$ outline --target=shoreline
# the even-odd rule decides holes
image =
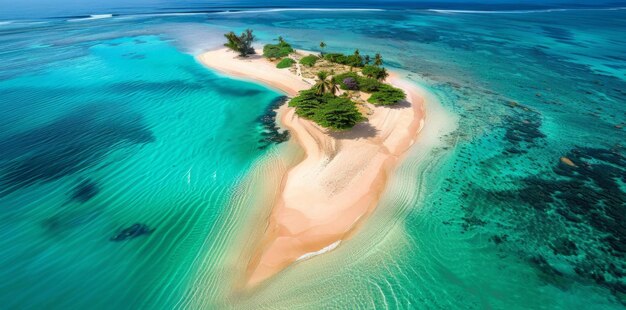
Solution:
[[[280,108],[280,124],[290,131],[294,140],[304,151],[304,159],[289,169],[281,182],[279,194],[267,220],[266,229],[247,265],[244,287],[249,288],[255,286],[293,264],[333,250],[356,232],[375,208],[381,195],[386,187],[387,180],[405,153],[415,142],[424,124],[424,99],[418,87],[401,79],[397,74],[392,74],[387,82],[404,90],[408,100],[393,107],[368,106],[372,111],[367,121],[358,124],[351,130],[344,132],[331,132],[310,121],[295,115],[295,109],[285,106]],[[223,48],[201,54],[196,58],[200,63],[223,74],[268,86],[292,96],[297,95],[298,91],[310,88],[311,84],[286,69],[277,69],[273,63],[257,54],[243,60],[233,53]]]

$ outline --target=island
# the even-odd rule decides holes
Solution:
[[[390,176],[418,137],[425,121],[425,101],[424,90],[383,67],[382,55],[378,54],[373,57],[361,54],[357,48],[352,54],[313,52],[295,49],[280,36],[275,42],[263,46],[263,55],[257,54],[253,42],[255,38],[251,29],[239,35],[232,33],[225,35],[228,41],[223,48],[202,53],[196,59],[206,66],[229,76],[260,83],[284,93],[292,99],[278,110],[280,125],[289,130],[292,137],[304,151],[304,158],[288,170],[282,181],[279,193],[253,255],[247,261],[245,287],[253,287],[297,262],[331,251],[355,234],[375,208]],[[322,41],[319,48],[323,50],[329,48]]]

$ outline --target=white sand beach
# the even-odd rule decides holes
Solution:
[[[293,108],[281,107],[280,121],[306,153],[304,159],[289,170],[282,180],[282,189],[268,219],[265,231],[254,254],[247,263],[247,278],[245,286],[251,287],[271,277],[300,259],[304,260],[332,250],[355,233],[377,204],[380,196],[385,188],[387,178],[418,137],[425,121],[424,102],[421,89],[409,82],[403,80],[394,73],[386,81],[404,90],[407,95],[407,101],[391,107],[367,106],[372,112],[367,116],[368,120],[358,124],[353,129],[343,132],[333,132],[323,128],[311,121],[298,117]],[[310,83],[286,69],[277,69],[273,63],[257,55],[242,59],[226,49],[219,49],[199,55],[197,59],[206,66],[227,75],[260,83],[279,90],[290,96],[296,96],[298,91],[310,88]]]

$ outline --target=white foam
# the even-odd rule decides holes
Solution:
[[[499,11],[473,10],[455,10],[433,9],[428,9],[427,11],[439,13],[444,14],[518,14],[541,13],[561,12],[572,11],[610,11],[625,10],[626,7],[615,7],[613,8],[595,8],[565,9],[553,9],[531,10],[503,10]]]
[[[44,21],[31,21],[18,20],[14,21],[0,21],[0,26],[12,25],[17,26],[31,25],[44,24],[48,22]]]
[[[73,19],[68,20],[68,22],[84,21],[101,19],[112,18],[113,16],[113,14],[93,14],[95,15],[90,15],[90,17]]]
[[[339,240],[325,247],[318,251],[314,252],[307,253],[299,257],[296,261],[306,260],[311,258],[328,252],[333,250],[337,247],[338,247],[341,242],[341,240]]]
[[[345,12],[356,11],[356,12],[363,11],[386,11],[383,9],[357,8],[351,8],[353,9],[345,8],[277,8],[273,9],[253,10],[230,11],[218,12],[214,14],[238,14],[261,13],[283,12],[288,11],[312,11],[333,12],[342,12],[347,11]]]
[[[159,13],[139,14],[135,14],[122,16],[121,18],[133,18],[152,17],[160,17],[181,16],[193,16],[206,15],[210,13],[200,12],[189,12],[187,13]]]

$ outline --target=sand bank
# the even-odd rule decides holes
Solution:
[[[420,89],[393,74],[387,81],[407,92],[407,101],[393,107],[369,107],[372,112],[367,121],[359,124],[349,131],[339,133],[327,131],[316,124],[297,116],[294,109],[283,107],[280,116],[281,121],[305,152],[305,158],[291,169],[283,179],[282,189],[269,217],[267,227],[256,252],[248,261],[246,285],[252,286],[270,277],[298,260],[305,260],[333,249],[352,234],[375,207],[385,186],[388,174],[392,173],[401,157],[415,141],[424,124],[424,100]],[[225,49],[203,53],[197,58],[204,65],[228,75],[262,83],[294,97],[298,91],[310,88],[310,84],[288,70],[276,68],[274,64],[257,55],[243,60]]]

